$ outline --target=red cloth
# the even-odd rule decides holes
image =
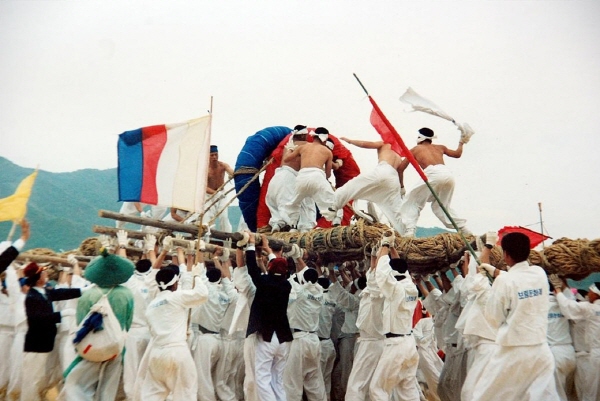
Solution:
[[[424,181],[427,182],[428,180],[424,172],[410,151],[406,146],[398,133],[383,113],[372,97],[368,96],[373,108],[370,119],[371,124],[372,124],[382,138],[384,142],[391,144],[393,149],[400,155],[407,158]],[[400,151],[396,150],[400,147]]]
[[[266,193],[270,182],[276,170],[281,164],[284,148],[289,140],[290,134],[283,139],[272,153],[271,156],[273,160],[269,166],[265,170],[265,174],[262,181],[257,213],[257,227],[263,227],[268,225],[271,215],[266,203]],[[344,146],[340,140],[329,133],[329,138],[334,142],[333,159],[343,159],[343,164],[341,168],[333,172],[336,182],[336,187],[339,188],[351,179],[360,174],[360,169],[353,157],[349,149]],[[344,209],[344,214],[341,225],[349,225],[353,213],[352,209],[346,206]],[[330,222],[327,222],[324,218],[320,218],[317,222],[317,226],[323,228],[327,228],[332,226]],[[307,141],[312,143],[312,138],[309,134]]]
[[[522,233],[528,236],[530,240],[530,248],[532,249],[534,248],[545,240],[552,238],[545,235],[529,229],[519,226],[506,226],[498,231],[498,236],[500,241],[504,235],[509,233],[516,232]]]

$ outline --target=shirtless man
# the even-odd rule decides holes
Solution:
[[[286,161],[282,160],[285,155],[292,152],[299,146],[307,143],[306,139],[308,131],[305,125],[296,125],[288,142],[285,147],[280,167],[276,169],[274,174],[269,184],[265,200],[271,214],[269,224],[271,227],[271,232],[285,231],[289,230],[291,223],[289,217],[284,212],[284,206],[292,201],[295,193],[295,187],[296,177],[301,166],[299,157]],[[305,198],[300,205],[300,214],[297,229],[302,232],[311,230],[314,226],[316,218],[316,209],[314,201],[310,198]]]
[[[219,210],[221,210],[225,204],[225,195],[218,194],[218,190],[225,182],[225,172],[231,178],[234,173],[233,169],[226,163],[219,161],[218,156],[218,147],[211,144],[210,151],[206,192],[205,208],[218,199],[216,203],[205,212],[203,220],[203,224],[210,222]],[[222,231],[231,232],[232,228],[228,218],[227,210],[225,209],[218,218],[219,226]]]
[[[328,208],[334,201],[334,191],[328,179],[331,175],[332,165],[332,152],[325,144],[328,138],[328,129],[319,126],[312,134],[314,138],[313,142],[298,146],[293,152],[286,154],[283,158],[283,162],[287,163],[297,158],[300,158],[300,169],[296,178],[294,198],[282,208],[289,218],[292,228],[295,230],[299,220],[300,208],[302,201],[306,198],[312,198],[326,219],[335,223],[334,219],[341,221],[342,213],[341,209],[337,213],[328,212]]]
[[[465,235],[472,235],[466,227],[466,220],[458,217],[451,208],[451,204],[455,182],[451,171],[445,166],[443,156],[455,158],[460,158],[463,151],[463,143],[462,138],[456,150],[449,149],[443,145],[433,144],[434,132],[428,128],[420,128],[417,140],[418,145],[411,149],[413,155],[427,176],[430,185],[436,192],[440,200],[453,218],[461,232]],[[420,213],[427,202],[431,202],[431,208],[436,217],[448,228],[454,228],[452,224],[430,191],[425,183],[424,183],[411,190],[401,208],[402,222],[406,229],[404,237],[414,237],[417,223]],[[409,163],[408,159],[404,159],[399,168],[401,191],[405,193],[403,174]]]
[[[342,137],[343,141],[356,146],[367,149],[376,149],[378,156],[378,164],[375,169],[367,173],[362,173],[351,180],[343,186],[335,191],[335,201],[333,205],[333,210],[341,209],[352,199],[362,199],[373,202],[380,208],[394,229],[401,235],[404,231],[400,210],[402,194],[400,188],[400,177],[399,169],[403,160],[396,152],[392,150],[391,145],[380,141],[370,141],[354,140]]]

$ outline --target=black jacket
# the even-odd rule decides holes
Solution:
[[[46,297],[34,288],[31,288],[27,294],[25,301],[25,305],[28,325],[28,330],[25,337],[24,352],[33,352],[44,353],[53,351],[54,342],[57,332],[57,328],[56,324],[61,322],[61,313],[53,311],[52,302],[76,298],[81,296],[81,291],[78,289],[62,289],[46,290]]]
[[[0,254],[0,273],[4,272],[7,268],[16,258],[19,254],[19,251],[13,246],[9,246],[7,249]]]
[[[257,264],[255,250],[248,250],[246,253],[246,261],[248,272],[251,277],[256,288],[254,300],[251,307],[249,321],[247,331],[247,336],[258,331],[264,341],[270,342],[273,334],[275,332],[280,343],[292,341],[293,339],[287,315],[287,309],[291,287],[285,276],[278,276],[270,274],[263,275]]]

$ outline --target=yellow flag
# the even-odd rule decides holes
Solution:
[[[32,188],[38,172],[36,169],[34,172],[21,181],[15,193],[8,197],[0,199],[0,221],[11,221],[20,222],[25,217],[27,210],[27,203],[31,193]]]

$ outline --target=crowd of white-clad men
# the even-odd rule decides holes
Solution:
[[[488,233],[478,266],[465,255],[464,262],[430,278],[410,275],[410,267],[391,245],[395,240],[388,230],[366,261],[322,265],[318,259],[312,261],[297,244],[284,253],[283,244],[246,232],[230,254],[229,247],[216,246],[208,261],[204,259],[206,244],[166,237],[160,245],[150,233],[143,240],[144,255],[135,263],[135,273],[119,287],[134,301],[115,309],[115,315],[132,314],[122,327],[129,330],[124,352],[116,361],[72,365],[77,356],[71,342],[78,323],[91,306],[81,301],[97,287],[106,287],[98,277],[81,272],[76,258],[69,258],[72,266],[63,268],[55,290],[45,286],[45,267],[32,263],[23,265],[13,262],[30,234],[25,222],[20,240],[2,245],[0,263],[4,275],[1,299],[0,343],[5,355],[0,362],[0,399],[33,401],[43,399],[50,388],[59,387],[59,399],[74,400],[286,400],[365,400],[491,400],[495,399],[564,400],[597,400],[600,377],[600,283],[590,286],[587,300],[567,288],[565,282],[553,276],[549,281],[543,269],[528,264],[529,240],[522,234],[505,235],[501,242],[509,271],[501,271],[488,264],[490,248],[498,242],[494,233]],[[53,332],[44,336],[52,340],[48,350],[25,345],[41,315],[31,308],[31,297],[41,294],[51,306]],[[128,242],[126,231],[119,231],[116,244],[101,237],[104,246],[123,259]],[[52,294],[59,288],[68,288],[61,297]],[[429,312],[419,318],[422,307]]]

